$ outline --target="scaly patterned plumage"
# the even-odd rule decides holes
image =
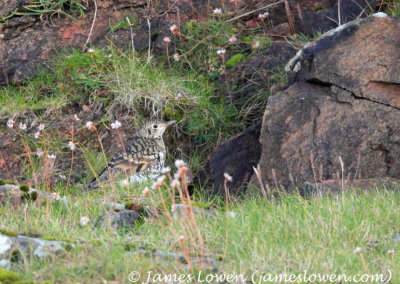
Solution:
[[[153,120],[146,123],[135,136],[129,139],[124,147],[124,150],[114,156],[108,164],[89,184],[86,188],[85,191],[93,190],[99,187],[99,183],[106,183],[111,181],[117,175],[122,172],[128,176],[132,176],[131,181],[134,182],[140,182],[148,179],[157,177],[160,174],[165,162],[166,150],[162,136],[166,128],[167,127],[175,122],[175,121],[166,122],[157,120]]]

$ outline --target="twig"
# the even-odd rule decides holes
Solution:
[[[149,32],[149,38],[148,45],[149,43],[148,50],[148,60],[150,60],[151,50],[151,24],[149,19],[147,17],[147,21]]]
[[[275,3],[267,5],[255,10],[248,12],[236,17],[231,19],[225,22],[230,22],[238,19],[253,13],[270,7],[274,6],[283,2],[284,2],[284,0],[280,0],[282,1],[279,1]]]
[[[289,26],[292,34],[294,34],[296,33],[294,21],[293,14],[292,14],[288,0],[284,0],[285,5],[285,9],[288,19]]]
[[[133,35],[132,25],[129,19],[129,17],[126,17],[126,19],[129,25],[130,29],[131,43],[132,47],[132,51],[135,52],[134,44]]]
[[[344,190],[345,183],[344,180],[344,164],[342,159],[340,155],[339,157],[339,160],[341,168],[341,179],[342,189],[342,193]]]
[[[338,25],[341,26],[341,0],[338,0]]]
[[[86,50],[85,49],[90,40],[93,30],[94,26],[97,16],[97,4],[96,0],[93,0],[95,6],[95,10],[93,19],[91,27],[89,33],[88,37],[82,49],[82,50]]]
[[[268,199],[268,195],[269,193],[270,195],[270,190],[268,185],[266,182],[267,191],[266,188],[264,186],[261,175],[261,170],[259,165],[257,165],[257,168],[253,167],[253,169],[259,182],[261,190],[262,190],[262,195],[263,193],[264,198]],[[268,191],[268,194],[267,193]]]

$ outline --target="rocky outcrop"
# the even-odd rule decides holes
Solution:
[[[31,202],[47,202],[52,203],[61,200],[66,201],[65,197],[61,198],[58,193],[51,193],[31,188],[26,185],[7,184],[7,181],[0,180],[0,205],[8,204],[15,207],[22,203]]]
[[[39,69],[49,65],[49,60],[55,55],[57,50],[74,47],[83,48],[89,44],[106,45],[112,44],[125,49],[132,48],[131,44],[132,40],[136,50],[142,50],[150,47],[155,53],[165,53],[165,47],[162,41],[165,36],[171,36],[168,26],[174,23],[180,25],[191,19],[204,19],[211,15],[214,8],[223,7],[225,12],[236,14],[246,14],[246,17],[240,17],[240,21],[253,22],[257,25],[257,12],[247,14],[241,11],[257,11],[264,12],[269,11],[271,24],[275,25],[291,23],[292,29],[298,33],[302,32],[311,35],[318,31],[325,31],[335,26],[337,22],[337,1],[329,0],[289,0],[287,8],[282,2],[267,9],[259,9],[277,1],[273,0],[263,1],[217,1],[178,1],[171,5],[168,1],[154,1],[149,6],[148,1],[140,0],[129,1],[125,0],[91,2],[86,4],[83,16],[72,9],[62,10],[66,7],[59,7],[62,12],[42,13],[35,2],[30,0],[10,0],[0,3],[0,21],[4,23],[0,28],[0,85],[10,84],[19,84],[36,74]],[[363,14],[362,10],[369,10],[375,7],[377,0],[343,1],[341,8],[342,24]],[[135,20],[130,28],[118,28],[118,25],[125,21],[127,16]],[[39,10],[36,15],[30,9]],[[150,39],[147,19],[150,23]],[[317,19],[319,25],[314,24]]]
[[[262,152],[259,164],[264,181],[279,186],[287,188],[308,181],[315,182],[331,179],[346,179],[384,177],[400,178],[400,56],[400,20],[382,13],[378,13],[363,20],[359,19],[327,33],[318,40],[309,44],[290,61],[287,67],[293,84],[283,94],[270,97],[264,116],[260,139],[262,146]]]
[[[225,80],[228,80],[228,84],[230,87],[229,93],[232,101],[239,104],[249,100],[253,97],[258,96],[271,88],[271,86],[279,81],[277,77],[283,73],[284,65],[295,55],[296,51],[292,45],[288,43],[279,41],[272,44],[269,48],[262,50],[251,56],[246,60],[233,68],[227,71],[227,75],[220,79],[222,86],[227,86]]]
[[[108,211],[99,217],[96,221],[95,226],[100,227],[106,229],[112,229],[117,230],[119,229],[131,227],[140,222],[144,220],[139,213],[134,210],[123,210],[119,211]]]
[[[22,261],[31,257],[41,258],[45,258],[53,256],[62,254],[76,246],[75,244],[68,242],[49,240],[45,240],[37,238],[28,237],[20,235],[9,235],[0,233],[0,266],[7,268],[13,263],[17,262]]]
[[[207,176],[209,180],[207,180],[213,184],[215,194],[216,193],[224,194],[224,174],[226,173],[232,176],[232,180],[227,183],[230,193],[233,194],[239,193],[244,185],[249,181],[254,172],[253,169],[258,163],[261,151],[261,144],[258,142],[260,133],[260,124],[257,124],[231,138],[219,145],[211,155],[203,175],[199,178],[203,181],[206,180],[205,176]]]

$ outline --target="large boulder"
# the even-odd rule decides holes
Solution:
[[[270,97],[264,115],[260,138],[262,152],[259,164],[263,181],[287,188],[306,181],[317,182],[323,180],[339,178],[347,179],[385,177],[400,178],[400,19],[379,13],[364,19],[356,20],[327,33],[318,40],[309,44],[290,61],[287,67],[293,84],[283,94]],[[257,183],[254,176],[253,181]]]
[[[242,188],[250,179],[254,172],[253,169],[257,164],[259,160],[261,151],[261,146],[259,142],[260,130],[261,123],[259,123],[234,136],[217,146],[214,152],[211,154],[204,173],[200,177],[201,180],[206,181],[204,174],[208,177],[208,181],[212,183],[215,194],[216,193],[224,194],[224,174],[226,173],[230,175],[233,179],[227,183],[230,193],[235,194],[240,193]]]

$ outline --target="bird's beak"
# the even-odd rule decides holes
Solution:
[[[171,121],[166,122],[167,127],[168,126],[173,124],[177,122],[173,120]]]

